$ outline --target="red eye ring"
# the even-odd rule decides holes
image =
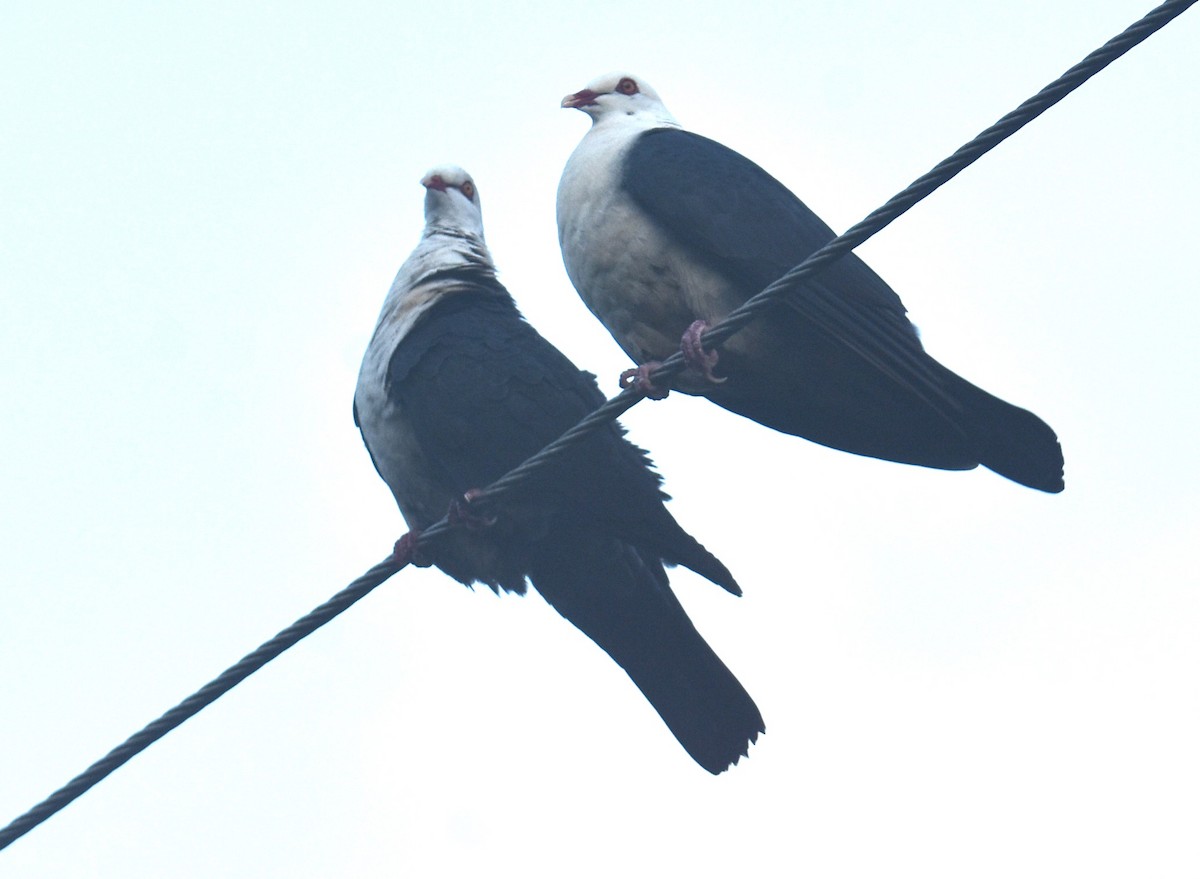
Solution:
[[[463,182],[459,187],[462,194],[470,200],[474,200],[475,188],[472,182],[468,180]]]
[[[632,95],[638,93],[639,89],[635,80],[629,77],[625,77],[620,80],[616,90],[620,93],[626,95]]]

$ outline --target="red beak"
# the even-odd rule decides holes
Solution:
[[[422,185],[429,189],[433,189],[444,192],[447,188],[447,185],[440,175],[432,175],[432,176],[421,181]]]
[[[588,89],[585,89],[576,93],[563,97],[560,107],[565,108],[581,109],[584,107],[595,103],[595,100],[598,96],[596,92]]]

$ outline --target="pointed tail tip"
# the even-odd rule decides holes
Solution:
[[[731,576],[726,580],[722,580],[716,581],[718,585],[733,595],[739,597],[743,596],[743,592],[739,584]]]
[[[703,568],[692,568],[702,576],[734,595],[739,597],[743,594],[740,586],[735,579],[732,573],[722,561],[697,542],[697,545],[706,558],[703,559]]]
[[[679,533],[684,537],[677,544],[670,556],[664,557],[663,561],[668,565],[682,565],[734,595],[739,597],[743,594],[740,586],[726,565],[691,535],[679,528]]]

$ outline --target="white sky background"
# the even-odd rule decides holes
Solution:
[[[1067,492],[1047,497],[986,472],[944,473],[856,458],[776,434],[682,395],[640,406],[624,420],[664,470],[675,515],[731,567],[747,593],[738,601],[685,571],[672,579],[699,628],[758,700],[769,729],[748,760],[716,779],[694,765],[623,673],[541,601],[469,592],[433,570],[404,572],[0,855],[4,877],[807,875],[811,876],[1194,876],[1200,868],[1200,742],[1196,357],[1200,14],[1193,9],[859,250],[901,294],[933,354],[974,382],[1043,416],[1059,433],[1067,458]],[[560,263],[553,215],[558,173],[589,121],[557,103],[601,72],[624,67],[649,80],[684,124],[742,151],[784,181],[837,229],[844,229],[1149,9],[1149,1],[655,4],[615,1],[587,7],[535,2],[477,6],[393,4],[9,4],[0,33],[0,407],[0,577],[0,823],[10,820],[384,556],[404,527],[349,418],[357,367],[385,291],[422,229],[421,173],[437,163],[463,164],[479,181],[489,241],[506,283],[532,323],[612,392],[624,357],[575,296]]]

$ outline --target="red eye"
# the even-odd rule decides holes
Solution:
[[[629,77],[625,77],[620,80],[617,86],[617,91],[622,94],[627,95],[632,95],[638,93],[639,89],[636,81]]]
[[[462,183],[459,188],[463,195],[469,199],[467,200],[473,200],[475,192],[475,188],[472,182],[468,180]]]

